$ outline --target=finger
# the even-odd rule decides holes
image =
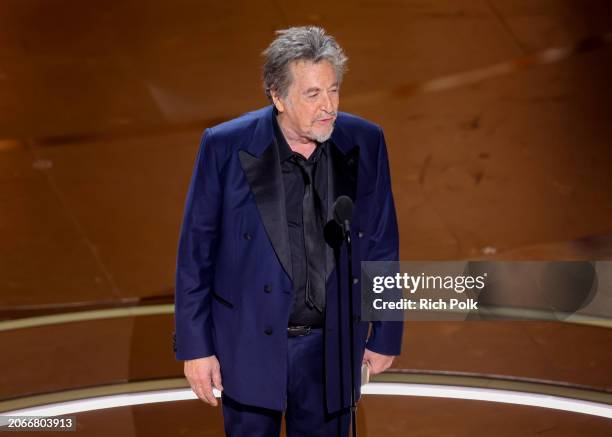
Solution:
[[[200,379],[194,379],[193,383],[191,383],[191,386],[193,391],[199,399],[206,403],[211,403],[211,401],[207,395],[206,392],[205,387],[205,383]]]
[[[218,405],[218,402],[212,390],[212,388],[209,393],[210,404],[215,407]]]
[[[199,399],[208,404],[214,406],[213,399],[211,399],[211,396],[209,396],[205,389],[201,386],[196,386],[195,391]]]
[[[221,374],[219,368],[217,368],[213,370],[213,384],[216,389],[220,391],[223,391],[222,381]]]
[[[207,381],[206,381],[202,387],[202,390],[206,400],[210,405],[215,406],[217,405],[217,401],[212,390],[211,381],[209,380]]]
[[[198,398],[204,402],[208,403],[208,402],[201,387],[199,385],[195,385],[191,387],[194,393],[195,393]]]
[[[384,368],[383,371],[384,371],[390,368],[393,362],[393,358],[389,358],[391,359],[386,360],[384,364]]]

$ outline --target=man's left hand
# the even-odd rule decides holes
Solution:
[[[363,360],[363,363],[365,363],[369,366],[370,375],[375,375],[379,373],[383,372],[390,367],[394,359],[394,356],[384,355],[365,349]]]

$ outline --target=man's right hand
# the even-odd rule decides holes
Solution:
[[[195,394],[203,401],[213,406],[217,406],[218,403],[213,393],[213,387],[221,391],[223,390],[221,379],[220,366],[215,354],[207,357],[184,361],[184,374]]]

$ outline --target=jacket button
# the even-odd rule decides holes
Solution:
[[[272,291],[272,286],[269,284],[265,284],[264,287],[264,292],[269,293]]]
[[[250,240],[252,239],[252,235],[249,233],[247,232],[243,234],[243,236],[246,240]]]
[[[353,277],[353,284],[358,284],[359,282],[359,278],[355,277]]]
[[[265,329],[264,332],[267,335],[272,335],[273,331],[272,328],[269,327]]]
[[[362,238],[364,234],[362,233],[364,232],[359,231],[358,233],[358,237],[361,238]]]

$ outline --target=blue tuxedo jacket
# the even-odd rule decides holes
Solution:
[[[178,361],[216,355],[220,363],[224,390],[232,398],[242,403],[278,410],[285,408],[287,364],[287,325],[293,299],[291,260],[280,160],[274,142],[272,105],[205,130],[197,157],[187,198],[180,236],[177,262],[175,308],[175,353]],[[332,218],[333,201],[340,195],[350,196],[354,203],[352,222],[353,274],[356,278],[350,286],[354,304],[352,321],[355,327],[355,380],[358,398],[360,394],[360,369],[365,347],[381,354],[400,355],[403,322],[371,322],[360,321],[360,261],[365,260],[398,260],[398,229],[391,187],[387,151],[381,127],[356,116],[339,112],[333,131],[328,180],[328,219]],[[347,254],[344,246],[338,254],[329,247],[326,258],[325,368],[327,408],[330,413],[350,405],[350,369],[347,267]]]

